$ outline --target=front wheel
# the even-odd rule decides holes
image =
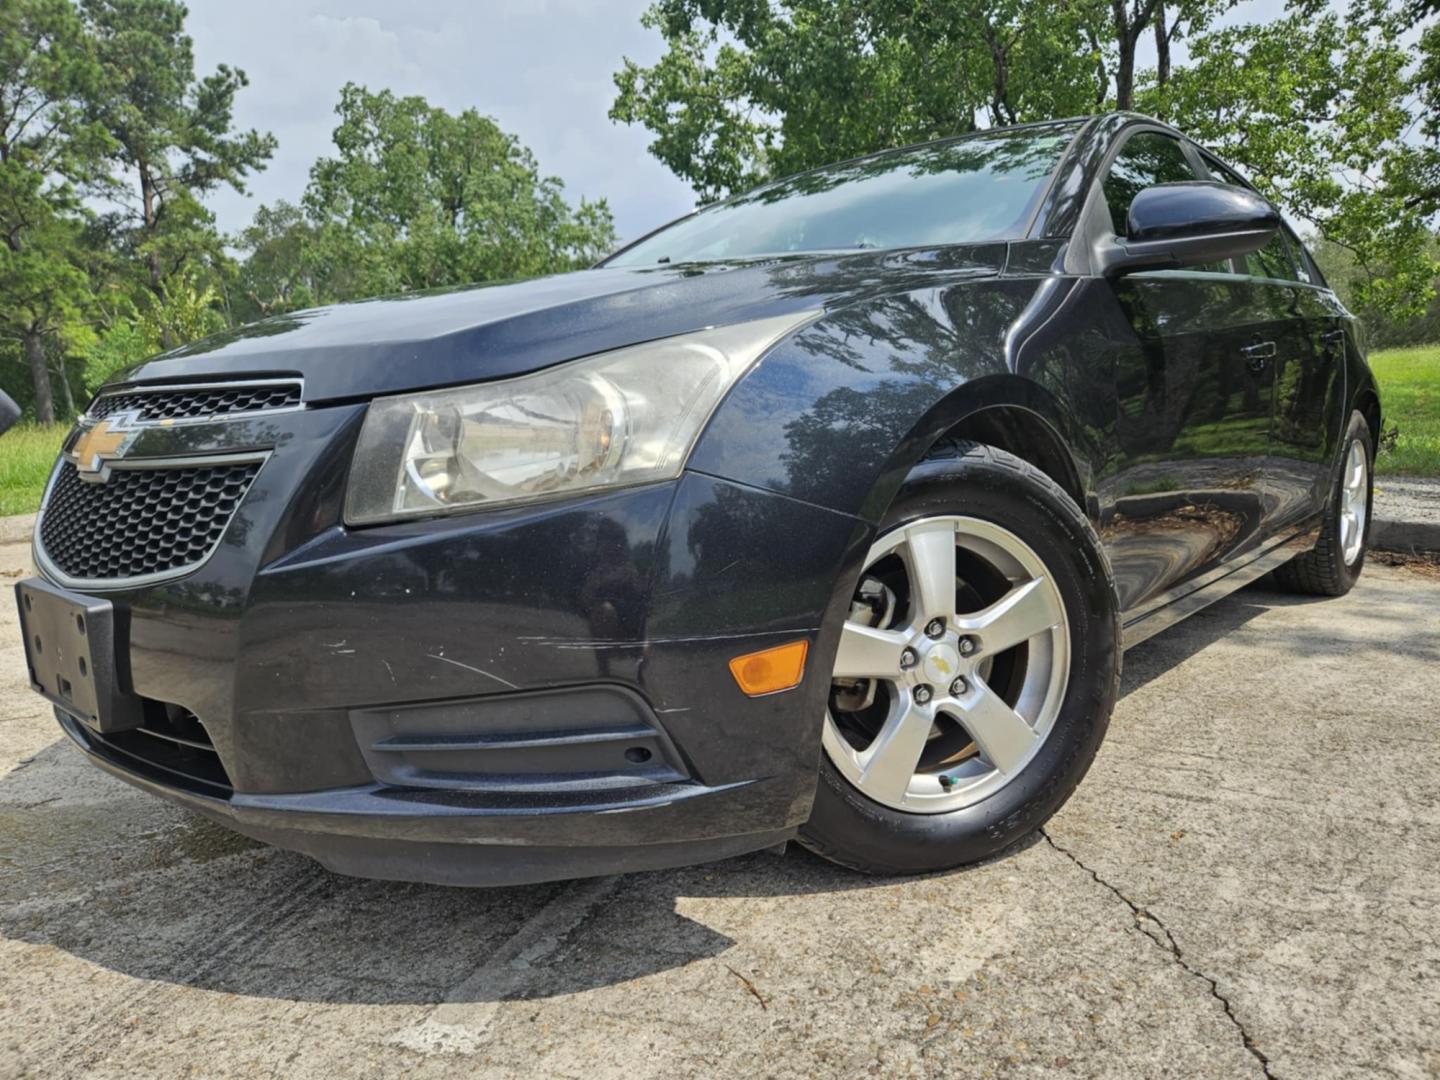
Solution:
[[[1063,804],[1083,776],[1101,743],[1117,693],[1121,648],[1117,597],[1098,539],[1080,510],[1053,481],[1017,457],[985,445],[954,442],[941,448],[912,472],[887,513],[852,596],[838,646],[823,733],[821,781],[811,819],[801,831],[802,843],[833,861],[872,873],[935,871],[989,857],[1039,827]]]

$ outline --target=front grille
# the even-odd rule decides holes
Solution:
[[[84,734],[91,743],[107,751],[117,764],[142,772],[160,781],[212,796],[228,797],[233,791],[233,786],[206,730],[195,714],[180,706],[143,699],[143,725],[130,730],[100,734],[86,727]]]
[[[260,467],[259,462],[162,469],[113,469],[105,483],[91,483],[80,479],[76,467],[69,460],[62,463],[42,511],[39,535],[42,551],[60,571],[74,579],[122,579],[181,570],[199,564],[218,543]]]
[[[137,411],[137,421],[151,423],[167,420],[209,419],[232,414],[291,407],[301,404],[301,388],[298,382],[226,387],[222,386],[148,390],[140,389],[104,395],[95,399],[86,410],[88,416],[98,419],[123,411]]]

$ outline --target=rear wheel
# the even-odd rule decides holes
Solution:
[[[1314,549],[1298,556],[1273,573],[1275,583],[1286,590],[1304,594],[1336,597],[1348,594],[1363,570],[1368,539],[1373,496],[1371,478],[1374,454],[1372,436],[1367,422],[1359,412],[1354,412],[1348,427],[1340,471],[1331,494],[1320,538]]]
[[[801,841],[827,858],[858,869],[886,873],[936,870],[986,858],[1038,827],[1068,798],[1098,749],[1115,699],[1121,649],[1116,594],[1092,527],[1060,487],[1020,459],[985,445],[958,443],[945,446],[913,472],[892,505],[865,562],[840,638],[823,734],[822,783]]]

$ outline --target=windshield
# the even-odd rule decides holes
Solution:
[[[604,266],[625,267],[828,250],[881,249],[1015,239],[1022,235],[1058,158],[1080,124],[1069,122],[1014,129],[988,131],[957,139],[873,156],[797,175],[710,206],[663,229],[610,258]]]

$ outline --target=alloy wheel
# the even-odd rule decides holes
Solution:
[[[1350,443],[1342,477],[1339,534],[1342,557],[1346,566],[1354,566],[1363,546],[1368,510],[1368,462],[1365,446],[1358,438]]]
[[[1018,536],[991,522],[963,516],[937,516],[911,522],[881,537],[869,551],[837,652],[822,744],[833,764],[862,794],[890,808],[916,813],[943,813],[966,807],[994,794],[1023,770],[1045,742],[1061,706],[1070,673],[1070,631],[1061,594],[1040,556]]]

